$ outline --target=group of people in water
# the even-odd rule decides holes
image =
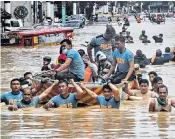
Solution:
[[[49,71],[53,74],[49,78],[54,79],[54,83],[42,93],[39,95],[35,95],[42,88],[43,84],[47,82],[47,78],[43,78],[37,87],[32,86],[33,76],[31,72],[24,73],[24,77],[18,79],[17,77],[10,82],[11,92],[3,93],[1,96],[1,102],[5,102],[8,106],[9,110],[16,110],[20,108],[33,107],[37,107],[38,103],[48,95],[52,90],[54,86],[58,86],[58,94],[49,100],[50,101],[43,106],[45,109],[58,107],[69,108],[77,108],[78,101],[82,99],[83,94],[86,93],[97,100],[101,108],[120,108],[120,102],[123,100],[147,100],[151,99],[151,103],[149,105],[149,111],[170,111],[172,106],[175,107],[175,99],[168,96],[168,88],[163,84],[163,80],[154,72],[149,72],[149,78],[151,83],[151,87],[148,80],[143,78],[139,69],[144,67],[149,64],[156,65],[156,64],[160,65],[161,61],[175,61],[175,48],[170,49],[168,46],[165,50],[165,54],[162,54],[161,50],[156,50],[156,55],[149,59],[143,54],[141,50],[137,50],[135,57],[129,49],[125,47],[126,38],[116,34],[115,29],[111,25],[107,25],[105,33],[95,37],[91,41],[87,46],[87,55],[83,49],[78,50],[74,49],[71,40],[65,39],[60,42],[60,54],[57,59],[56,65],[51,63],[51,57],[47,56],[43,58],[42,76]],[[94,92],[86,87],[85,82],[99,82],[99,80],[104,81],[103,90],[103,96],[99,96]],[[115,85],[115,84],[123,83],[123,87],[121,93]],[[69,86],[70,82],[74,87],[76,92],[69,92]],[[128,88],[128,82],[134,82],[133,88]],[[93,48],[94,50],[94,58],[92,52]]]

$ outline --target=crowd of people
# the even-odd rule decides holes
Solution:
[[[40,69],[43,74],[51,70],[52,75],[48,77],[56,81],[40,95],[36,95],[38,91],[42,88],[43,84],[46,83],[48,78],[43,78],[38,86],[32,86],[32,72],[26,72],[22,78],[15,78],[10,82],[11,91],[1,95],[1,102],[5,102],[5,104],[9,105],[8,110],[16,110],[20,108],[33,107],[37,107],[38,103],[50,93],[55,85],[58,87],[58,94],[49,100],[50,101],[43,106],[45,109],[58,107],[71,108],[77,108],[78,101],[81,100],[84,93],[89,94],[92,98],[96,99],[100,106],[100,108],[120,108],[120,102],[123,100],[147,100],[151,99],[151,102],[149,106],[149,111],[170,111],[172,106],[175,107],[175,99],[168,96],[168,88],[163,83],[162,78],[158,76],[156,72],[153,71],[148,74],[151,85],[147,79],[142,78],[142,73],[138,70],[141,68],[145,68],[145,66],[150,64],[155,65],[162,65],[166,62],[175,61],[175,48],[166,47],[164,55],[160,49],[158,49],[152,58],[147,58],[145,54],[143,54],[142,50],[137,50],[135,56],[125,45],[129,39],[133,40],[129,33],[127,33],[126,37],[121,34],[117,35],[115,29],[111,25],[107,25],[105,33],[97,36],[92,39],[87,48],[87,54],[83,49],[75,50],[70,39],[65,39],[61,41],[60,54],[57,59],[55,64],[51,64],[51,57],[47,56],[43,58],[43,67]],[[84,82],[99,82],[100,79],[104,80],[103,91],[104,96],[100,96],[91,90],[87,88]],[[148,43],[147,36],[145,35],[145,31],[143,31],[139,38],[139,39]],[[114,84],[119,84],[119,82],[123,84],[122,92],[121,93]],[[69,92],[69,88],[68,84],[72,84],[77,92]],[[134,81],[134,88],[128,88],[128,82]],[[122,32],[126,31],[125,25],[122,30]],[[92,52],[93,48],[94,50],[94,58]]]

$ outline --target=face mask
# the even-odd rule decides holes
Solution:
[[[25,84],[21,86],[21,90],[22,89],[28,88],[28,84]]]
[[[67,54],[68,52],[67,48],[66,50],[65,48],[62,52],[63,54]]]

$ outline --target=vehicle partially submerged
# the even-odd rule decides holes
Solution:
[[[66,38],[69,39],[73,39],[73,28],[62,27],[52,26],[38,26],[34,28],[21,28],[17,30],[13,31],[11,31],[5,34],[1,34],[1,46],[10,46],[22,48],[29,47],[33,47],[33,48],[37,47],[46,46],[55,46],[59,44],[62,40]]]

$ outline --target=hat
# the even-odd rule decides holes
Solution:
[[[142,51],[140,49],[136,51],[136,55],[142,55]]]
[[[170,47],[166,47],[165,49],[165,53],[166,51],[167,53],[170,52]]]
[[[111,39],[115,36],[116,32],[115,29],[110,25],[105,26],[107,27],[105,33],[104,32],[103,36],[106,40],[110,40]]]
[[[99,57],[99,61],[104,60],[107,58],[105,54],[101,54]]]
[[[156,51],[156,56],[158,56],[158,57],[162,55],[162,51],[159,49],[157,50]]]
[[[86,54],[82,56],[82,59],[85,60],[89,60],[89,56]]]
[[[135,69],[140,68],[139,64],[134,64],[134,67]]]
[[[64,54],[60,54],[58,58],[58,60],[66,60],[67,56]]]

